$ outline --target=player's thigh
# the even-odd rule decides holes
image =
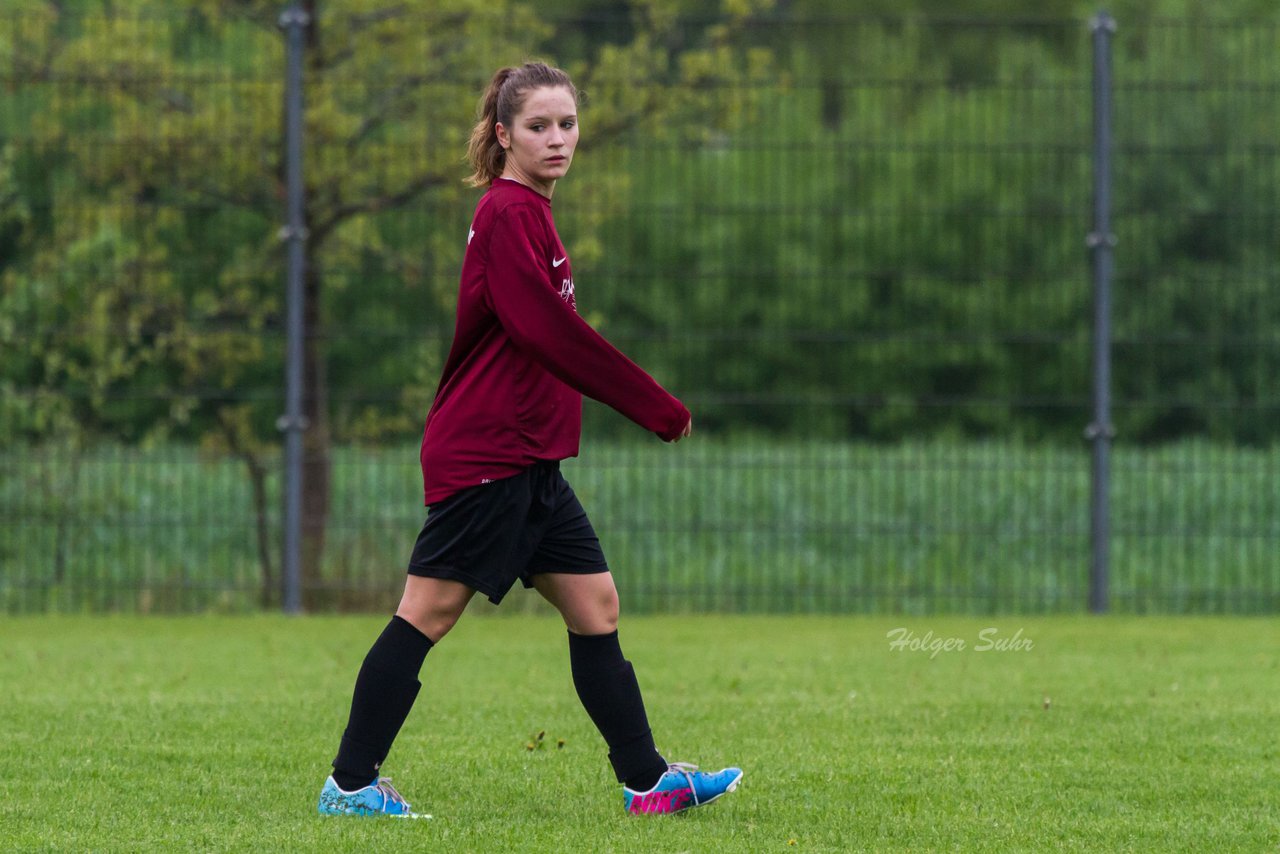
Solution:
[[[532,586],[560,612],[569,630],[580,635],[608,634],[617,628],[619,609],[618,594],[611,571],[589,573],[539,572],[531,577]]]

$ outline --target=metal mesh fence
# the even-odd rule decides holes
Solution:
[[[1114,342],[1117,442],[1114,488],[1118,500],[1113,525],[1114,596],[1123,607],[1137,609],[1275,611],[1277,599],[1277,535],[1280,523],[1275,423],[1280,404],[1274,379],[1280,366],[1280,295],[1276,267],[1261,248],[1280,225],[1280,149],[1261,127],[1280,102],[1280,65],[1273,54],[1280,32],[1274,24],[1215,24],[1211,22],[1159,21],[1132,32],[1118,30],[1115,73],[1117,265]]]
[[[627,609],[828,612],[1072,611],[1086,608],[1089,574],[1091,277],[1092,61],[1089,21],[749,18],[651,20],[605,16],[548,21],[503,15],[387,13],[323,17],[309,32],[305,79],[308,299],[304,603],[308,609],[383,608],[395,601],[422,512],[416,442],[451,338],[457,276],[476,193],[463,187],[463,155],[477,97],[493,68],[535,54],[565,66],[585,91],[580,152],[553,200],[585,317],[691,407],[695,438],[667,447],[601,405],[586,403],[582,456],[564,467],[599,531]],[[0,610],[240,610],[280,605],[281,451],[275,423],[284,406],[283,42],[273,20],[188,13],[153,17],[11,14],[0,18],[0,285]],[[1280,309],[1273,248],[1280,198],[1274,123],[1280,102],[1280,30],[1267,24],[1121,20],[1114,38],[1114,415],[1110,595],[1116,611],[1274,612],[1280,605],[1277,409]]]

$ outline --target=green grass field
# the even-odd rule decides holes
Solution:
[[[1079,612],[1085,608],[1090,549],[1088,448],[1001,442],[906,442],[891,446],[849,443],[699,439],[682,444],[584,442],[583,456],[564,467],[592,517],[632,612],[940,613]],[[257,609],[262,585],[250,484],[242,464],[180,445],[146,450],[108,447],[89,450],[77,468],[54,449],[0,452],[0,456],[0,612],[243,612]],[[1248,449],[1189,442],[1153,449],[1118,447],[1113,458],[1111,602],[1119,613],[1276,613],[1280,608],[1280,506],[1280,448]],[[336,448],[321,606],[342,610],[393,607],[402,586],[405,562],[424,515],[416,447],[378,449]],[[268,485],[272,561],[279,564],[280,503],[275,476]]]
[[[1280,752],[1275,737],[1275,712],[1280,706],[1280,625],[1252,618],[1037,617],[1033,618],[625,617],[620,636],[637,668],[660,747],[671,759],[745,767],[740,790],[705,809],[667,818],[625,816],[598,737],[573,693],[563,628],[554,617],[495,615],[482,604],[427,658],[422,694],[384,770],[430,822],[329,819],[315,815],[315,801],[343,725],[356,669],[384,617],[59,617],[7,619],[0,624],[0,729],[0,847],[5,850],[464,851],[1073,851],[1274,850],[1280,841]],[[886,633],[899,626],[932,639],[960,638],[967,648],[932,653],[891,648]],[[978,650],[985,627],[1004,640],[1032,641],[1031,649]],[[543,730],[542,748],[526,747]]]

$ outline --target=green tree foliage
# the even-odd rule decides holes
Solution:
[[[606,313],[641,339],[663,329],[683,329],[679,343],[656,346],[646,355],[680,387],[708,390],[712,425],[887,439],[932,433],[1077,438],[1088,413],[1092,294],[1085,235],[1092,229],[1092,52],[1086,19],[1014,22],[817,18],[827,32],[812,42],[770,36],[775,45],[804,44],[778,56],[780,75],[757,124],[702,151],[666,149],[646,155],[627,226],[611,236],[627,278]],[[1266,441],[1275,436],[1267,380],[1280,366],[1274,331],[1280,318],[1269,254],[1276,213],[1271,126],[1275,112],[1275,30],[1140,22],[1121,28],[1115,43],[1115,219],[1120,238],[1115,296],[1115,393],[1122,436],[1146,441],[1204,433],[1226,440]]]
[[[825,24],[840,34],[847,61],[840,65],[794,52],[753,128],[696,153],[672,147],[649,157],[633,210],[665,213],[633,216],[617,240],[641,284],[626,287],[644,297],[621,296],[618,315],[639,330],[691,327],[710,334],[690,334],[663,364],[681,387],[707,388],[739,404],[712,411],[712,422],[841,437],[895,438],[905,433],[948,432],[982,435],[1015,429],[1037,436],[1062,424],[1053,403],[1083,391],[1086,374],[1070,375],[1063,366],[1087,364],[1087,280],[1082,263],[1089,183],[1087,78],[1067,61],[1066,30],[1082,38],[1082,28],[1063,22],[1033,38],[993,37],[981,71],[958,74],[950,39],[967,46],[966,29],[920,21],[871,20]],[[1014,399],[1038,401],[1039,411],[1011,412]]]
[[[418,431],[452,333],[455,282],[475,193],[460,183],[476,101],[494,68],[537,56],[567,67],[586,94],[581,155],[557,194],[557,214],[581,283],[583,312],[695,406],[701,427],[885,439],[926,433],[1076,438],[1087,410],[1091,295],[1084,238],[1090,227],[1090,5],[1054,0],[1028,18],[1015,0],[875,2],[721,0],[569,0],[565,3],[355,0],[311,5],[306,57],[307,295],[307,578],[317,580],[330,505],[329,443],[412,438]],[[251,0],[198,0],[184,4],[15,0],[0,19],[0,66],[9,70],[0,112],[0,442],[56,442],[80,450],[97,441],[191,440],[242,459],[256,488],[265,579],[270,583],[265,480],[281,405],[283,48],[276,21],[283,4]],[[1115,46],[1116,394],[1121,435],[1152,441],[1191,434],[1255,442],[1275,441],[1273,378],[1280,367],[1275,256],[1275,8],[1244,0],[1213,13],[1253,15],[1267,26],[1221,26],[1190,0],[1119,4]]]
[[[1089,211],[1089,45],[1083,5],[1059,4],[1018,19],[1018,3],[863,5],[851,21],[844,3],[798,0],[775,11],[762,4],[578,0],[529,6],[347,4],[319,14],[308,48],[309,224],[311,481],[322,486],[330,423],[340,438],[372,441],[416,432],[450,337],[456,270],[472,196],[457,183],[473,100],[493,66],[537,54],[567,65],[589,95],[582,156],[559,196],[576,267],[592,278],[583,304],[593,321],[639,337],[692,329],[677,346],[640,344],[641,360],[682,391],[750,403],[708,410],[708,423],[891,438],[909,431],[1075,435],[1087,386],[1090,295],[1082,243]],[[272,436],[280,368],[280,47],[273,4],[203,2],[177,13],[105,16],[106,5],[25,3],[3,47],[3,61],[33,85],[5,96],[7,138],[0,162],[0,236],[4,257],[5,438],[196,436],[259,461]],[[1270,434],[1264,419],[1239,419],[1236,407],[1262,401],[1275,366],[1273,276],[1268,274],[1274,185],[1266,168],[1272,110],[1263,84],[1278,72],[1265,30],[1149,22],[1153,14],[1201,15],[1196,7],[1118,7],[1116,78],[1118,270],[1116,386],[1126,433],[1150,440],[1196,432],[1257,441]]]
[[[263,454],[273,445],[281,361],[283,254],[276,235],[282,212],[282,42],[275,22],[282,5],[258,0],[200,0],[177,9],[155,0],[129,6],[25,2],[0,31],[0,57],[23,85],[0,99],[6,131],[0,158],[0,197],[13,199],[1,218],[3,297],[3,440],[48,438],[56,426],[77,441],[195,437],[213,450],[235,452],[245,460],[262,501]],[[375,439],[419,425],[447,342],[465,226],[475,194],[463,187],[465,149],[478,96],[495,68],[538,55],[569,67],[592,96],[593,145],[605,151],[639,124],[661,125],[697,110],[702,91],[737,65],[731,12],[686,44],[675,36],[688,34],[659,2],[634,4],[627,39],[603,46],[589,63],[556,53],[556,25],[520,2],[364,2],[303,3],[312,18],[306,34],[307,299],[304,571],[309,582],[318,579],[330,499],[331,380],[349,390],[338,423],[348,437]],[[593,236],[601,221],[623,209],[627,175],[603,170],[580,186],[576,252],[586,259],[599,250]],[[406,317],[420,318],[424,335],[404,335]],[[403,398],[386,400],[386,388],[412,389]],[[389,326],[402,333],[379,340],[375,331]]]
[[[1274,248],[1278,223],[1275,130],[1280,54],[1275,50],[1277,26],[1225,27],[1204,23],[1182,27],[1121,28],[1117,34],[1117,264],[1117,385],[1120,398],[1147,402],[1121,412],[1120,427],[1142,441],[1158,441],[1191,434],[1256,444],[1276,440],[1275,416],[1244,417],[1257,406],[1277,406],[1274,378],[1280,370],[1280,305]]]

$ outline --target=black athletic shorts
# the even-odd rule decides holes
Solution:
[[[414,575],[456,580],[482,593],[497,605],[519,578],[526,588],[532,587],[532,575],[544,572],[589,574],[609,571],[595,532],[581,504],[560,471],[558,461],[540,461],[516,475],[461,490],[442,501],[429,505],[427,518],[413,550],[407,573]]]

